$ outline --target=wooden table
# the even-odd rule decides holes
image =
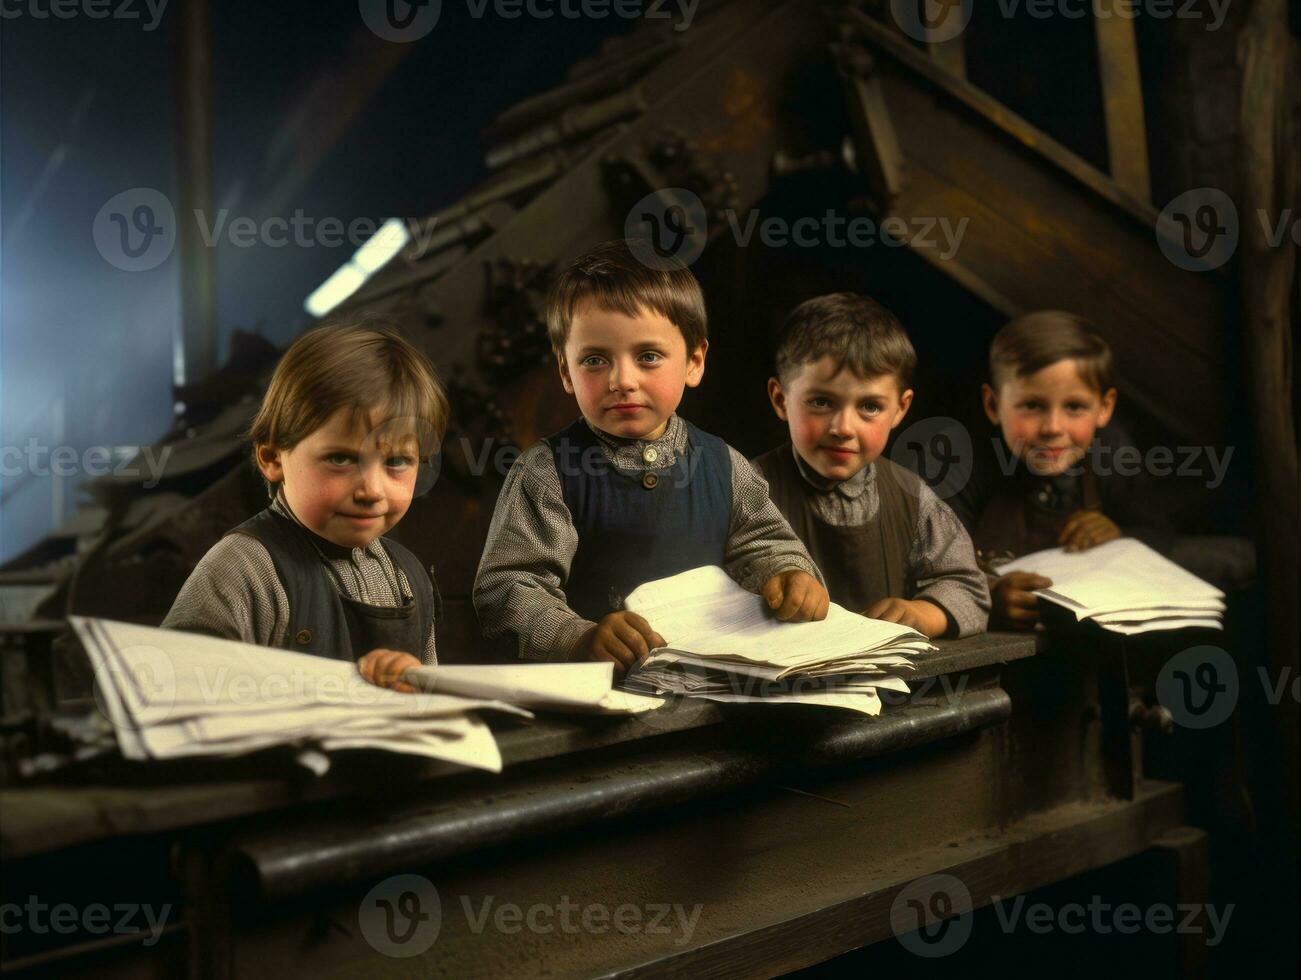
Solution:
[[[942,644],[912,682],[913,693],[872,720],[830,710],[681,703],[634,719],[551,717],[497,726],[506,769],[499,776],[378,752],[343,754],[323,778],[301,776],[285,758],[126,767],[113,784],[7,790],[0,799],[0,845],[5,865],[4,903],[39,895],[45,903],[147,902],[166,925],[150,947],[139,935],[5,935],[5,969],[58,969],[60,975],[324,976],[705,975],[775,974],[818,962],[898,933],[901,889],[942,873],[958,879],[937,913],[955,915],[1145,851],[1180,827],[1184,810],[1180,785],[1143,780],[1129,742],[1103,731],[1113,673],[1085,651],[1022,634],[992,634]],[[1176,858],[1187,894],[1197,892],[1203,839],[1193,830]],[[1117,790],[1116,771],[1135,775]]]

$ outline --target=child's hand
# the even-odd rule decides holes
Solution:
[[[811,574],[799,569],[789,569],[770,577],[762,588],[762,595],[778,620],[795,623],[824,620],[829,610],[830,599],[826,590]]]
[[[908,626],[931,638],[944,635],[948,628],[948,620],[945,612],[932,602],[923,599],[915,600],[907,600],[899,598],[884,598],[872,604],[864,614],[866,617]]]
[[[357,661],[358,670],[367,681],[381,687],[386,687],[404,693],[414,693],[414,688],[400,680],[402,673],[409,668],[422,666],[421,662],[411,654],[382,648],[378,648],[366,654]]]
[[[999,577],[991,586],[991,624],[1004,627],[1019,628],[1032,628],[1039,622],[1039,598],[1033,594],[1034,590],[1050,587],[1052,583],[1049,578],[1034,573],[1015,571]]]
[[[1059,544],[1068,552],[1081,551],[1121,537],[1121,532],[1117,525],[1098,510],[1078,510],[1069,518],[1059,538]]]
[[[626,672],[653,649],[667,645],[662,637],[650,627],[649,623],[638,614],[627,611],[618,611],[607,615],[581,637],[573,650],[577,659],[614,662],[619,673]]]

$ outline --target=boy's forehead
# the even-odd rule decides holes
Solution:
[[[1019,390],[1055,394],[1077,393],[1083,391],[1095,395],[1099,394],[1091,380],[1084,376],[1079,359],[1063,358],[1030,374],[1013,375],[1004,381],[1004,386],[1011,385]]]
[[[791,383],[791,387],[817,388],[846,393],[866,394],[898,393],[903,387],[894,373],[889,372],[865,378],[856,374],[847,362],[841,362],[831,355],[825,355],[819,359],[802,363]]]
[[[607,346],[649,339],[662,341],[683,335],[678,327],[666,317],[644,306],[639,307],[637,315],[633,316],[601,306],[595,300],[589,299],[580,303],[575,309],[572,317],[569,338],[569,346]]]
[[[429,427],[422,419],[394,417],[386,406],[344,406],[335,411],[315,434],[321,440],[351,445],[358,445],[368,442],[379,442],[389,444],[405,440],[418,439],[421,429]]]

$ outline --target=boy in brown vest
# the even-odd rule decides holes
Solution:
[[[970,538],[952,511],[915,474],[880,457],[890,433],[906,415],[914,395],[909,386],[917,355],[897,319],[877,302],[848,292],[813,298],[794,309],[783,328],[776,355],[777,376],[768,380],[769,396],[777,415],[789,425],[791,442],[753,460],[769,483],[771,497],[806,545],[824,575],[832,600],[869,617],[909,625],[930,637],[966,636],[986,629],[990,599],[984,575],[978,568]]]
[[[1087,320],[1071,313],[1050,310],[1029,313],[1006,324],[991,341],[988,382],[981,387],[985,414],[998,431],[990,440],[991,452],[977,452],[969,481],[952,499],[954,510],[968,529],[989,571],[995,625],[1031,628],[1039,621],[1039,602],[1034,590],[1051,587],[1051,579],[1026,571],[999,576],[993,566],[1012,557],[1060,546],[1069,551],[1085,550],[1127,534],[1141,539],[1160,551],[1168,550],[1170,533],[1149,485],[1141,475],[1122,477],[1108,462],[1127,450],[1137,454],[1124,433],[1111,423],[1117,400],[1112,351]]]

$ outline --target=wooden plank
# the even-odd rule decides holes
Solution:
[[[1133,17],[1121,14],[1128,0],[1096,0],[1094,20],[1104,109],[1111,177],[1137,199],[1149,201],[1151,192],[1141,77]]]
[[[1174,784],[1145,782],[1132,802],[1079,803],[1037,814],[1000,829],[976,830],[993,816],[987,741],[982,741],[906,766],[861,773],[812,788],[824,798],[780,793],[712,809],[632,822],[619,834],[573,836],[452,866],[410,869],[436,885],[443,911],[436,943],[408,961],[413,973],[452,977],[519,975],[666,977],[774,976],[829,959],[863,945],[892,939],[891,904],[907,884],[929,874],[950,874],[961,880],[977,908],[1142,852],[1156,836],[1182,822],[1182,789]],[[360,893],[336,897],[320,893],[313,909],[257,914],[235,940],[237,967],[272,972],[360,971],[382,961],[357,932],[310,933],[313,920],[357,921]],[[699,910],[690,935],[676,925],[670,930],[583,928],[576,913],[569,930],[553,915],[550,928],[497,929],[491,915],[482,929],[472,917],[501,905],[555,910],[562,900],[577,909],[668,906]],[[945,787],[943,805],[936,802],[936,785]]]

